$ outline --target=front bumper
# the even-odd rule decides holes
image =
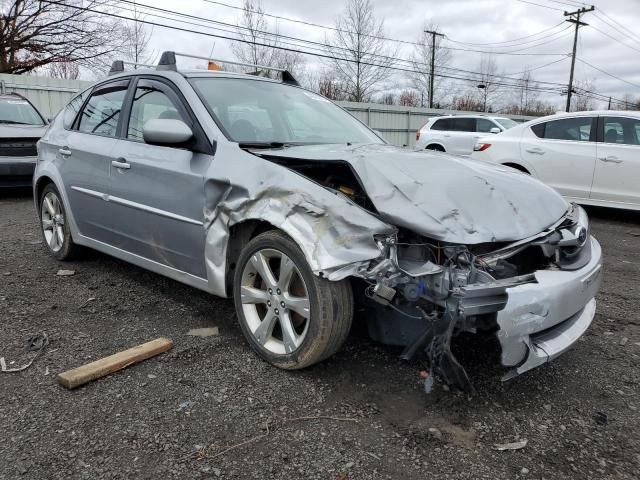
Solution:
[[[591,236],[591,259],[583,268],[574,271],[558,270],[543,270],[535,273],[536,282],[520,285],[507,289],[508,300],[504,309],[498,312],[497,321],[499,328],[498,337],[502,347],[502,365],[514,368],[504,377],[507,379],[552,360],[568,350],[588,328],[594,318],[596,302],[594,298],[602,282],[602,255],[599,243]]]
[[[33,156],[27,157],[0,157],[0,187],[5,186],[30,186],[32,177],[34,172],[37,161],[37,157]]]

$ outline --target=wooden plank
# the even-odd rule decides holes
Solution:
[[[115,372],[164,352],[172,348],[173,342],[169,339],[162,337],[137,346],[65,372],[61,373],[57,376],[57,381],[66,388],[72,389],[94,380]]]

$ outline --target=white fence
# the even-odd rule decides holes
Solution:
[[[70,80],[36,76],[4,74],[0,74],[0,93],[17,93],[29,99],[45,117],[53,117],[62,109],[75,92],[87,87],[91,82],[76,80]]]
[[[376,104],[368,103],[344,102],[336,102],[357,118],[372,128],[377,130],[390,142],[397,145],[414,145],[416,131],[433,116],[452,114],[467,114],[471,112]],[[76,92],[88,87],[91,83],[86,81],[60,79],[47,77],[23,75],[0,74],[0,93],[16,92],[28,98],[46,117],[54,117],[71,97]],[[535,117],[514,115],[507,116],[517,121],[525,121]]]

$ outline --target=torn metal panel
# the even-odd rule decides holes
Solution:
[[[557,221],[567,211],[567,203],[556,191],[534,179],[508,168],[503,168],[468,159],[423,152],[414,152],[388,145],[311,145],[264,151],[260,154],[286,159],[302,159],[320,161],[344,161],[349,163],[358,175],[369,197],[384,220],[399,227],[403,227],[437,240],[468,245],[490,242],[515,241],[538,234]]]
[[[256,220],[267,222],[287,233],[300,247],[314,272],[336,280],[355,274],[359,268],[366,268],[370,260],[380,257],[380,249],[373,237],[378,234],[389,235],[395,232],[396,228],[383,222],[354,203],[283,167],[247,154],[240,162],[229,162],[219,165],[213,164],[212,176],[205,184],[205,194],[207,201],[204,226],[206,233],[205,253],[208,279],[212,293],[223,296],[227,295],[225,281],[227,252],[230,228],[242,222]]]

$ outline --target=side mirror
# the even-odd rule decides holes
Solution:
[[[175,145],[184,143],[188,141],[193,137],[193,133],[190,127],[185,124],[182,120],[172,119],[153,119],[146,122],[143,127],[143,138],[145,143],[159,145]]]
[[[497,134],[501,132],[502,131],[501,129],[497,127],[492,127],[489,132],[493,134]]]

